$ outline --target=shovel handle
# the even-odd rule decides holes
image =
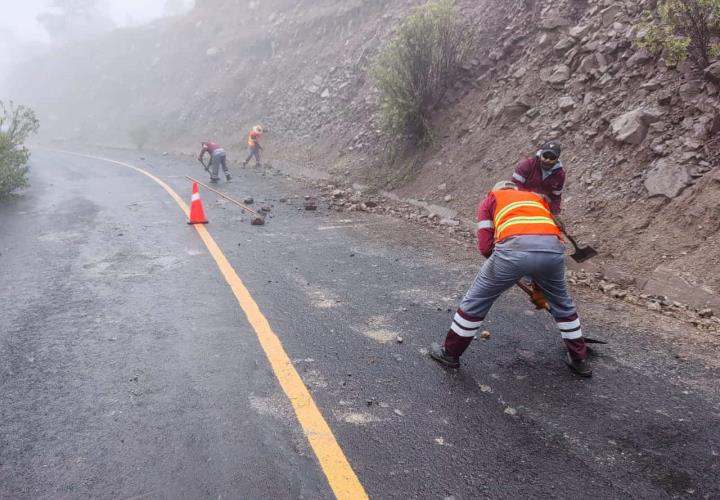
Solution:
[[[583,336],[586,343],[595,344],[605,345],[608,343],[602,340],[596,339],[589,337]],[[532,290],[526,285],[520,281],[516,282],[517,286],[530,296],[532,296]],[[545,304],[545,310],[550,311],[549,305]]]
[[[551,214],[552,219],[558,227],[571,243],[577,253],[582,251],[574,238],[567,232],[564,224],[553,214]]]
[[[528,296],[532,297],[533,293],[531,289],[526,285],[520,281],[519,281],[515,283],[517,284],[516,285],[524,291]],[[550,306],[546,303],[543,308],[549,312],[550,311],[549,307]]]
[[[580,251],[580,248],[573,237],[565,232],[565,235],[569,240],[575,249],[576,251]]]

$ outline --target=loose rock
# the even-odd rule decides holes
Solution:
[[[312,211],[317,210],[317,200],[316,198],[307,196],[304,201],[303,206],[305,210]]]

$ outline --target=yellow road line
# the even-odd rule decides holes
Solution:
[[[253,328],[279,382],[295,411],[297,417],[336,498],[357,500],[368,499],[367,494],[339,445],[334,435],[284,349],[279,339],[272,329],[249,292],[204,225],[194,226],[232,290],[239,304]],[[177,203],[185,213],[186,218],[189,214],[188,206],[171,187],[154,175],[138,167],[111,159],[68,152],[82,157],[101,160],[133,169],[145,175],[160,185]]]

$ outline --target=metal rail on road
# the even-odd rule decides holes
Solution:
[[[255,211],[247,206],[228,196],[223,193],[216,190],[210,187],[198,180],[189,176],[185,176],[185,178],[197,183],[207,189],[215,193],[237,205],[246,210],[264,219],[264,215]]]

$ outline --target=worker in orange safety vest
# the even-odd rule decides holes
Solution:
[[[246,167],[249,162],[254,155],[257,167],[261,167],[260,152],[263,149],[259,142],[261,137],[263,133],[263,128],[259,125],[255,125],[251,130],[248,135],[248,142],[247,140],[249,154],[243,163],[243,167]]]
[[[493,304],[501,294],[525,276],[529,276],[545,297],[567,348],[565,362],[578,376],[591,377],[592,369],[587,360],[587,350],[575,304],[568,292],[565,279],[565,249],[560,229],[551,214],[548,200],[537,193],[520,191],[512,181],[500,181],[481,203],[478,210],[478,249],[487,258],[456,312],[453,321],[442,345],[433,342],[429,356],[447,367],[460,368],[459,359],[482,326],[485,318]]]

